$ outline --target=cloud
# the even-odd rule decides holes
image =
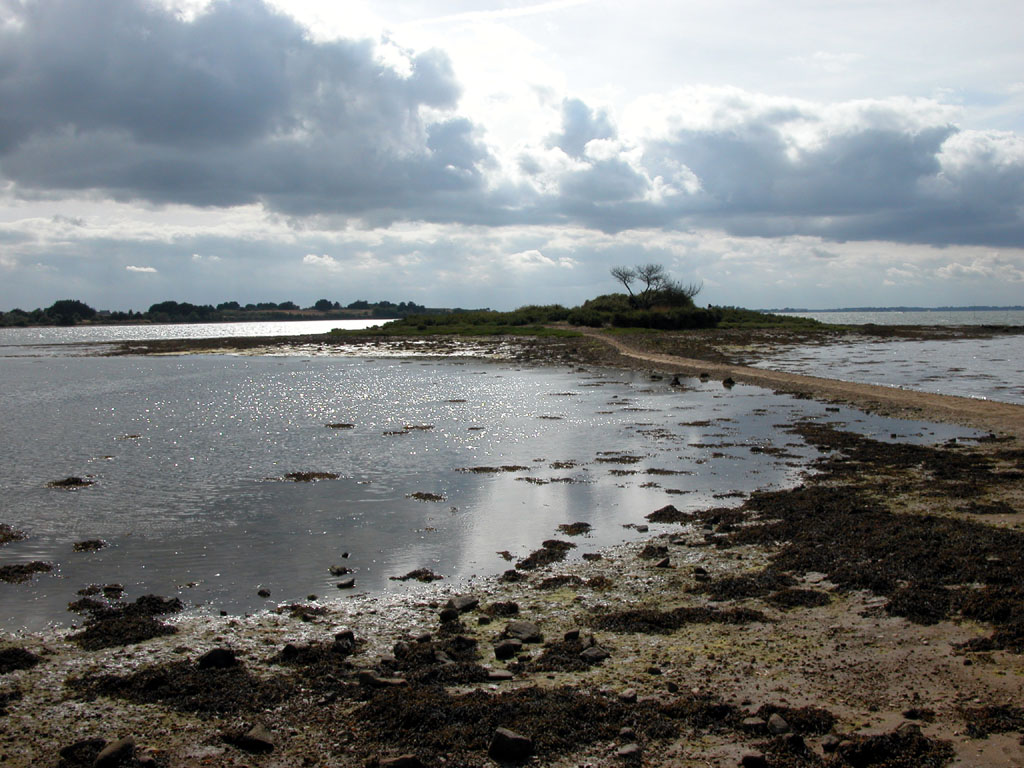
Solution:
[[[0,168],[23,196],[44,191],[96,190],[114,198],[206,206],[229,206],[256,203],[291,214],[333,211],[349,214],[431,206],[438,194],[447,199],[481,192],[480,164],[488,160],[469,123],[451,114],[460,93],[447,57],[438,51],[406,52],[405,73],[378,61],[372,41],[348,40],[314,43],[297,23],[257,0],[213,4],[190,22],[144,0],[96,3],[91,0],[57,0],[12,6],[17,23],[0,27],[0,103]]]
[[[554,259],[547,256],[537,249],[531,249],[511,254],[505,259],[505,263],[513,269],[519,271],[532,271],[547,268],[555,268],[572,269],[578,263],[568,256],[564,256]]]
[[[641,230],[709,230],[741,237],[816,237],[826,241],[873,241],[1013,247],[1024,241],[1024,139],[1012,132],[970,130],[959,126],[960,109],[933,99],[818,101],[762,94],[734,87],[690,86],[637,99],[618,111],[596,99],[565,95],[549,84],[529,81],[533,106],[513,123],[531,128],[512,140],[460,110],[461,86],[448,55],[438,50],[411,51],[392,40],[321,39],[262,0],[220,1],[181,15],[146,0],[50,0],[4,4],[11,21],[0,29],[0,187],[11,200],[99,199],[161,210],[220,211],[243,209],[277,217],[298,232],[310,226],[385,228],[395,223],[476,227],[577,227],[609,234]],[[53,219],[69,237],[104,238],[116,224]],[[812,58],[830,66],[851,62],[851,54],[817,53]],[[538,3],[508,13],[557,11],[574,3]],[[511,108],[496,92],[491,108],[504,120]],[[155,239],[171,237],[153,226]]]
[[[302,263],[306,265],[331,271],[337,271],[341,269],[342,265],[335,259],[329,255],[325,254],[320,256],[313,254],[307,254],[302,258]]]
[[[128,265],[124,268],[129,272],[138,273],[154,274],[158,272],[156,268],[148,266],[140,266]]]

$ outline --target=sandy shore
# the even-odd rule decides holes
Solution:
[[[1024,490],[1023,407],[817,379],[637,349],[621,339],[526,340],[512,353],[524,361],[617,364],[741,381],[916,419],[952,421],[992,431],[993,438],[927,448],[877,443],[809,423],[789,426],[824,454],[800,488],[754,495],[738,508],[683,515],[670,510],[637,510],[637,524],[651,525],[652,540],[609,549],[598,560],[559,562],[557,545],[537,546],[552,562],[537,569],[511,568],[512,577],[424,585],[388,600],[361,596],[285,607],[277,614],[221,619],[177,618],[155,603],[94,614],[92,642],[53,636],[4,636],[0,646],[0,763],[13,766],[92,765],[101,748],[131,736],[122,765],[229,766],[495,765],[488,751],[500,726],[531,740],[520,759],[514,739],[497,758],[540,765],[1024,766]],[[144,642],[94,648],[156,627],[168,627]],[[543,641],[496,644],[531,633],[534,624]],[[446,601],[460,596],[478,600],[445,610]],[[552,539],[571,542],[573,537],[551,530]]]

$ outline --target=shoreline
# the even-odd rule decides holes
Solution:
[[[968,605],[937,607],[934,591],[967,594],[968,583],[916,584],[912,570],[879,572],[878,583],[859,584],[837,565],[864,565],[852,542],[836,556],[836,569],[808,567],[812,545],[780,529],[768,544],[756,535],[806,502],[840,512],[846,499],[856,499],[858,515],[873,515],[875,534],[890,550],[868,553],[884,561],[907,543],[888,538],[900,526],[942,523],[975,546],[994,560],[963,576],[998,585],[998,576],[1024,577],[1018,538],[1022,537],[1021,406],[974,410],[977,401],[896,390],[886,399],[867,385],[846,388],[785,373],[749,383],[830,398],[918,420],[951,420],[995,431],[1002,438],[926,449],[873,445],[842,433],[805,432],[827,452],[801,488],[755,495],[736,511],[714,510],[680,518],[669,533],[602,551],[602,559],[550,565],[511,583],[492,578],[415,587],[389,600],[358,596],[252,618],[180,619],[178,634],[89,652],[53,637],[5,635],[5,641],[43,659],[38,665],[0,675],[0,709],[7,708],[0,757],[13,765],[58,764],[60,749],[83,739],[135,738],[136,764],[277,765],[366,765],[411,753],[424,765],[493,765],[486,752],[497,720],[533,739],[535,765],[739,765],[746,754],[750,765],[851,765],[874,736],[918,765],[1012,766],[1023,763],[1024,658],[1011,642],[981,643],[1009,624],[982,620]],[[690,364],[719,378],[753,376],[735,366],[647,353],[593,346],[603,341],[523,341],[516,357],[525,362],[609,362],[682,373]],[[543,631],[544,644],[527,643],[512,661],[495,659],[493,643],[512,619],[533,622]],[[185,684],[234,687],[246,695],[221,701],[211,710],[184,695]],[[395,715],[402,712],[445,712],[450,721],[427,732],[394,726]],[[231,648],[240,664],[199,670],[199,658],[215,648]],[[443,622],[439,614],[447,599],[468,593],[481,604]],[[824,541],[839,540],[856,516],[820,520]],[[273,750],[265,754],[241,737],[258,723],[267,730]],[[999,728],[980,739],[976,725],[1002,706]],[[154,669],[164,681],[136,687],[129,671]],[[353,630],[357,645],[343,653],[333,638],[343,630]],[[590,637],[607,658],[583,663]],[[512,602],[520,606],[516,616],[486,609]],[[772,713],[788,721],[785,733],[769,727]],[[555,737],[563,722],[581,727],[569,737]],[[1024,599],[1004,594],[1011,615]],[[739,611],[759,612],[760,619],[740,621]],[[68,677],[87,681],[66,690]]]

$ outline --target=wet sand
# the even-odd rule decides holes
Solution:
[[[0,650],[0,764],[90,766],[102,745],[132,736],[134,765],[495,765],[487,752],[500,726],[530,739],[531,765],[815,766],[920,765],[1011,766],[1024,764],[1024,536],[1023,407],[817,379],[647,351],[591,335],[581,340],[529,340],[516,353],[522,360],[619,364],[740,381],[913,418],[950,421],[991,430],[992,438],[927,448],[877,443],[811,423],[788,426],[826,452],[800,488],[755,495],[738,507],[684,515],[670,509],[637,511],[637,524],[660,521],[670,527],[650,541],[611,548],[600,559],[566,564],[553,554],[542,568],[509,568],[516,578],[431,583],[389,600],[359,596],[286,607],[278,614],[222,619],[177,619],[156,602],[117,612],[95,611],[88,643],[61,635],[3,638]],[[508,625],[517,620],[535,623],[544,640],[496,650],[502,637],[531,629]],[[472,596],[479,605],[444,607],[449,597]],[[149,633],[156,636],[138,643],[94,648]],[[552,529],[552,541],[572,542],[572,536]]]

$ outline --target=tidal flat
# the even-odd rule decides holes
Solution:
[[[523,761],[538,765],[1014,765],[1022,763],[1022,663],[1021,448],[1011,405],[1004,430],[882,419],[842,405],[684,377],[678,391],[670,384],[679,367],[645,362],[621,369],[641,401],[602,407],[633,423],[640,442],[627,444],[619,433],[586,440],[586,449],[520,459],[514,452],[454,468],[515,469],[452,476],[542,492],[577,486],[554,479],[593,471],[628,499],[628,519],[586,517],[594,502],[536,520],[519,546],[492,553],[502,563],[492,575],[453,574],[433,583],[405,582],[400,590],[288,601],[271,609],[221,618],[178,612],[171,598],[92,596],[76,629],[7,633],[0,657],[4,761],[13,765],[92,764],[101,749],[119,750],[128,765],[480,765]],[[647,398],[680,403],[703,392],[714,405],[728,399],[777,397],[792,410],[761,399],[740,422],[765,417],[766,439],[737,439],[736,422],[673,412],[675,429],[701,436],[673,442],[671,431],[638,435],[651,415]],[[580,385],[615,380],[604,371],[576,370],[594,364],[595,348],[573,359],[572,343],[530,341],[522,354],[570,365]],[[719,474],[706,491],[675,494],[720,460],[724,468],[740,456],[770,458],[779,475]],[[420,413],[394,428],[396,439],[433,436],[442,420]],[[537,429],[582,429],[567,413],[546,408],[535,413]],[[451,489],[426,486],[406,491],[444,495],[445,501],[403,499],[413,508],[432,509],[451,500]],[[272,488],[326,489],[336,479],[307,484],[275,483]],[[548,391],[553,403],[580,402],[567,388]],[[614,526],[628,535],[611,545],[598,538]],[[96,487],[50,493],[92,494]],[[683,468],[684,454],[703,463]]]

